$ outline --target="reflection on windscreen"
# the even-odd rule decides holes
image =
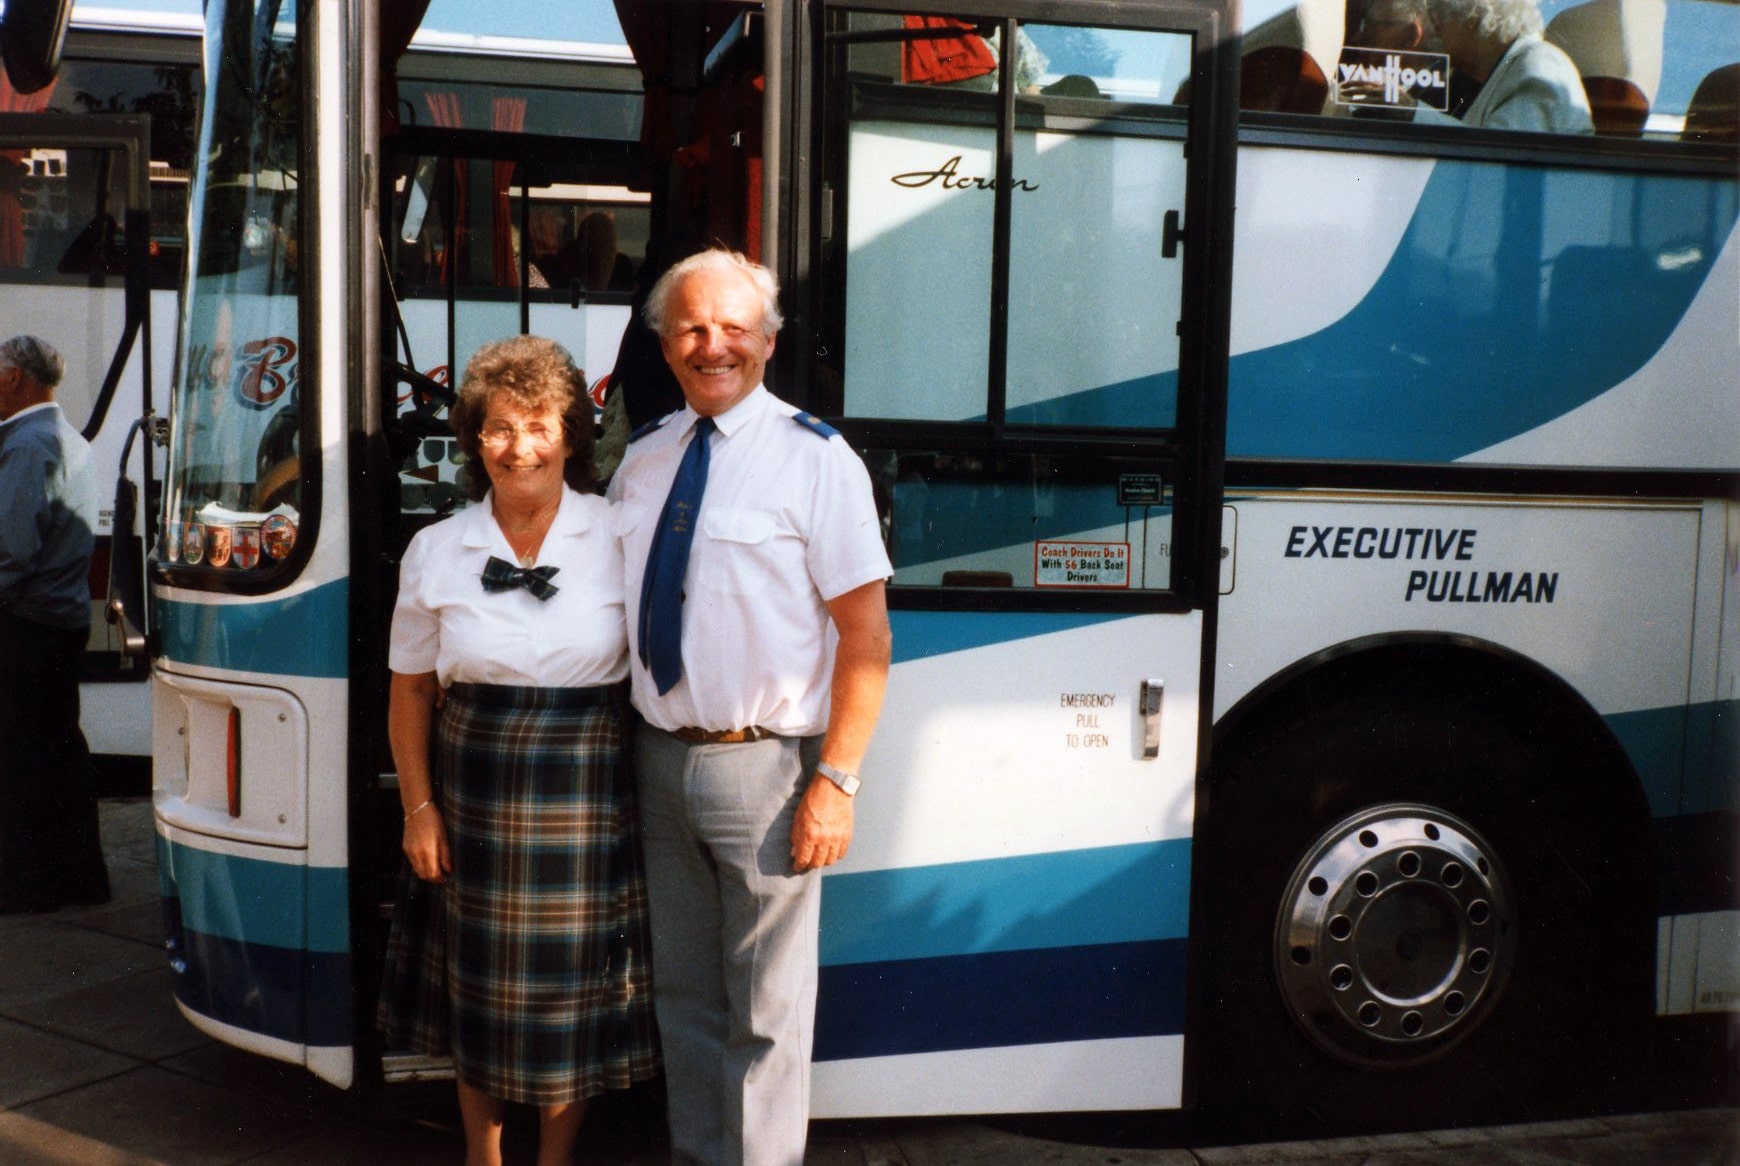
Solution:
[[[167,481],[169,496],[156,554],[164,561],[225,571],[250,570],[286,557],[294,544],[301,515],[299,310],[302,258],[297,237],[300,158],[298,56],[291,5],[266,1],[212,0],[207,9],[207,74],[210,84],[197,147],[205,162],[192,193],[191,274],[175,397],[176,425]]]

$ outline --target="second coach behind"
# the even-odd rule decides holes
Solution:
[[[673,1161],[800,1166],[806,1138],[818,954],[819,869],[841,860],[851,840],[857,773],[880,710],[892,647],[883,586],[891,573],[867,472],[843,437],[770,394],[761,381],[781,321],[773,275],[734,252],[712,249],[674,265],[648,296],[646,316],[682,389],[687,407],[637,432],[610,490],[619,507],[628,602],[633,703],[647,722],[636,743],[652,919],[655,1005],[665,1054]]]

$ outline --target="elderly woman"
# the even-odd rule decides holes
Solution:
[[[474,505],[418,533],[405,553],[391,633],[389,731],[404,812],[403,847],[411,873],[402,886],[384,976],[380,1020],[389,1046],[454,1058],[469,1166],[498,1163],[505,1101],[538,1106],[541,1166],[568,1163],[589,1097],[656,1074],[644,889],[631,789],[621,770],[621,685],[627,666],[621,554],[607,501],[591,492],[592,408],[581,376],[561,346],[529,335],[487,345],[471,359],[452,413]]]
[[[1425,9],[1454,70],[1480,84],[1480,90],[1459,120],[1468,126],[1567,134],[1593,134],[1593,123],[1586,93],[1576,66],[1562,50],[1542,38],[1543,23],[1537,0],[1425,0]],[[1429,109],[1416,116],[1421,120],[1434,120]]]

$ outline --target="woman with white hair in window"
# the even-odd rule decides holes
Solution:
[[[1582,80],[1574,64],[1562,50],[1543,39],[1543,21],[1536,0],[1427,0],[1426,11],[1454,68],[1482,86],[1459,120],[1468,126],[1567,134],[1593,134],[1593,122]],[[1416,113],[1416,120],[1440,120],[1442,116],[1424,108]]]

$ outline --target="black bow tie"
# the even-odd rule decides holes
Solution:
[[[530,568],[517,567],[497,557],[491,556],[486,562],[482,576],[482,583],[485,591],[496,592],[522,586],[540,601],[548,600],[560,590],[549,581],[560,569],[553,566]]]

